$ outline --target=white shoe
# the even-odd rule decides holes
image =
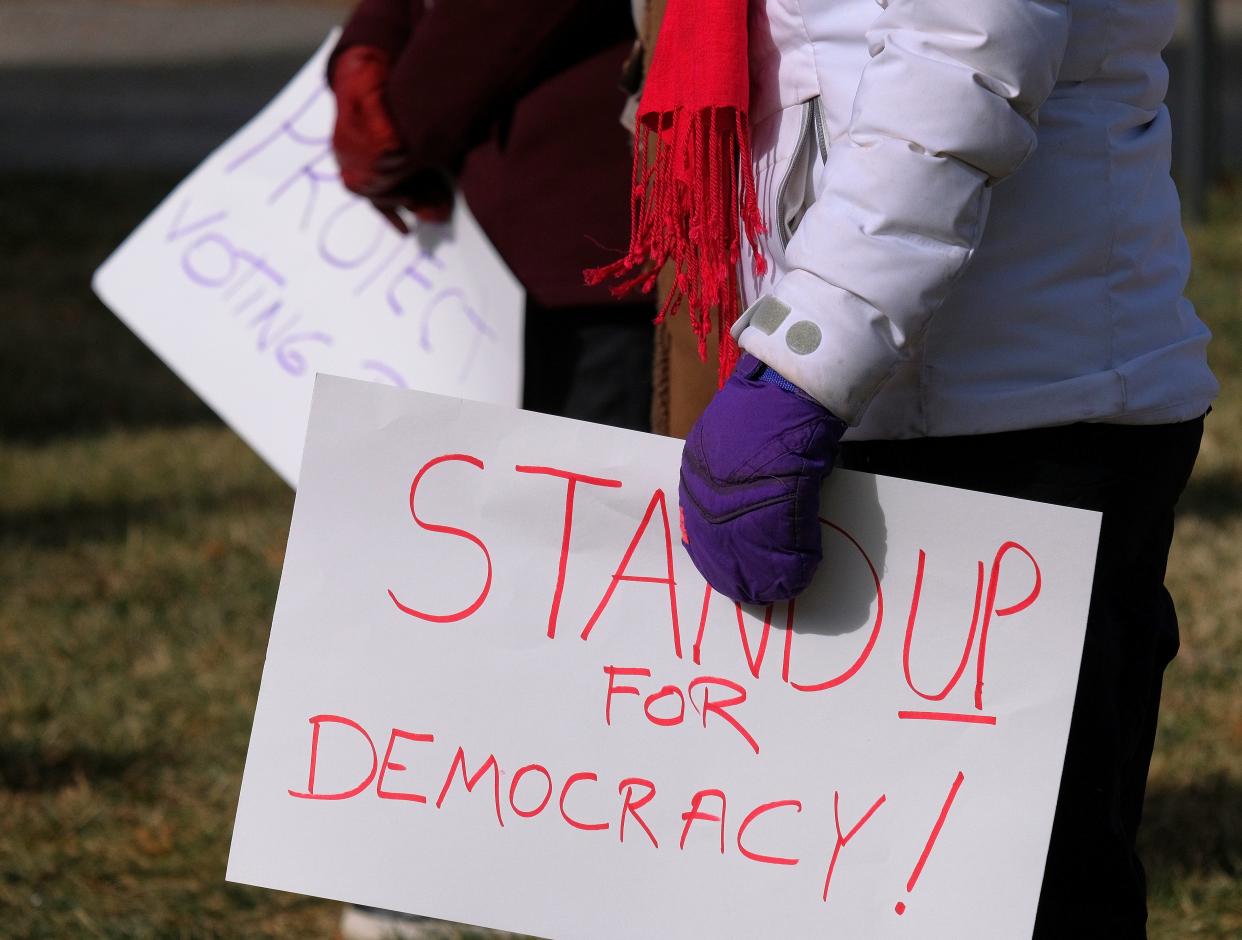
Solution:
[[[462,940],[466,937],[499,940],[517,935],[430,918],[357,905],[347,905],[344,910],[337,931],[338,940]]]
[[[441,928],[454,926],[445,922],[408,914],[361,906],[347,905],[342,914],[337,933],[338,940],[446,940],[457,937],[457,930],[447,931]]]

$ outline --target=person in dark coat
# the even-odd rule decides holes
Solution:
[[[328,78],[339,103],[334,145],[346,187],[368,198],[401,229],[401,208],[426,221],[443,221],[451,209],[454,185],[527,293],[525,408],[642,430],[649,426],[653,308],[649,304],[617,301],[604,286],[587,287],[581,273],[628,243],[630,140],[618,118],[627,97],[619,82],[635,38],[629,4],[557,0],[524,3],[519,0],[362,0],[352,13],[328,64]]]

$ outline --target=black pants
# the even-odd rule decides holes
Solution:
[[[525,409],[637,430],[650,429],[654,309],[651,304],[615,304],[561,308],[544,308],[527,299],[525,335],[526,350],[523,402]]]
[[[1197,458],[1203,420],[1171,425],[1137,426],[1090,424],[967,437],[843,444],[840,465],[851,469],[1100,511],[1102,526],[1080,676],[1035,929],[1035,938],[1124,940],[1146,936],[1146,880],[1135,846],[1154,739],[1163,672],[1178,650],[1176,614],[1163,582],[1173,529],[1173,509]]]

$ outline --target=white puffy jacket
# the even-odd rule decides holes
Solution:
[[[1147,424],[1186,420],[1204,413],[1218,389],[1204,357],[1209,333],[1182,294],[1190,261],[1170,175],[1170,121],[1163,103],[1168,75],[1159,53],[1173,33],[1175,0],[750,0],[751,142],[771,267],[761,279],[744,263],[743,290],[749,308],[734,329],[739,343],[853,425],[849,437],[867,439],[972,434],[1086,421]]]

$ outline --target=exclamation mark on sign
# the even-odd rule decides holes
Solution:
[[[959,771],[952,785],[935,824],[929,836],[921,854],[907,882],[906,889],[908,893],[912,892],[937,839],[964,778],[964,774]],[[895,904],[895,913],[900,916],[907,910],[904,902],[900,901]]]

